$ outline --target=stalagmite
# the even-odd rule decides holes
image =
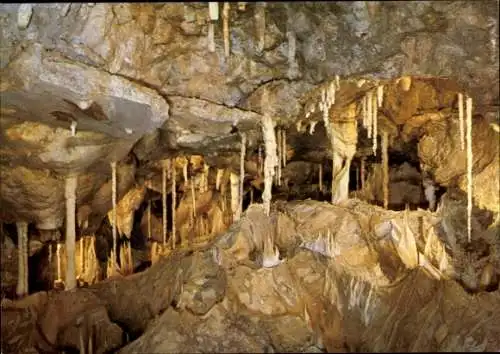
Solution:
[[[176,239],[176,168],[175,159],[172,168],[172,221],[172,249],[175,249]]]
[[[377,133],[378,127],[377,129],[378,123],[378,116],[377,101],[377,97],[372,95],[372,112],[373,116],[372,120],[373,126],[372,136],[373,140],[373,152],[374,156],[376,156],[377,146],[377,139],[378,131]]]
[[[66,214],[66,240],[65,244],[67,261],[66,270],[65,289],[70,290],[76,287],[76,275],[75,268],[76,264],[75,259],[75,244],[76,232],[75,228],[76,222],[76,198],[77,176],[66,177],[65,184]],[[116,218],[114,224],[116,226]]]
[[[465,143],[464,122],[463,101],[463,95],[462,93],[458,93],[458,100],[459,120],[460,141],[461,150],[463,151],[465,148]]]
[[[166,193],[167,185],[167,171],[166,164],[162,162],[162,237],[163,245],[166,245],[167,233],[167,191]]]
[[[286,135],[286,131],[284,128],[282,131],[282,151],[283,163],[283,167],[286,167],[287,159],[287,152]]]
[[[112,217],[113,221],[112,230],[113,241],[111,253],[110,257],[112,264],[112,269],[114,269],[117,263],[117,213],[116,209],[117,203],[117,181],[116,166],[116,162],[111,162],[112,176]],[[108,272],[108,278],[110,275]]]
[[[473,177],[472,173],[473,163],[472,140],[472,98],[467,96],[466,100],[467,138],[467,195],[468,199],[467,208],[468,215],[467,216],[467,220],[468,242],[472,241],[471,240],[472,224],[471,225],[472,209],[472,201]]]
[[[373,94],[372,91],[368,91],[366,94],[367,115],[367,122],[368,136],[369,140],[372,136],[372,129],[373,121],[372,123],[373,118],[372,111],[372,105],[373,97],[372,99]]]
[[[242,133],[241,149],[240,162],[240,180],[239,201],[239,214],[241,215],[243,212],[243,203],[244,187],[245,167],[246,143],[246,134]]]
[[[28,223],[24,222],[16,222],[17,231],[18,239],[18,280],[16,290],[16,296],[21,297],[28,295],[29,291],[28,286],[28,277],[29,273],[28,264]]]
[[[282,153],[281,150],[282,145],[281,142],[281,131],[278,127],[278,129],[276,129],[277,151],[278,160],[276,176],[276,182],[277,186],[281,186],[281,163],[282,159],[281,154]]]
[[[231,208],[233,217],[233,221],[238,221],[240,218],[240,212],[239,208],[240,202],[240,198],[239,194],[240,188],[240,179],[238,175],[234,173],[231,173],[230,178],[231,201]]]
[[[262,196],[265,211],[268,216],[270,212],[270,207],[272,196],[272,189],[273,177],[275,173],[275,166],[279,163],[276,152],[277,150],[276,141],[274,131],[274,123],[272,119],[268,114],[264,114],[262,121],[262,128],[264,140],[265,148],[264,175],[264,190]]]
[[[266,16],[265,12],[266,4],[265,2],[260,2],[256,4],[255,17],[256,30],[258,42],[257,48],[257,52],[261,54],[264,49],[265,43],[266,19],[265,16]]]
[[[217,169],[216,180],[216,190],[220,190],[221,181],[224,171],[223,169]]]
[[[223,15],[222,13],[223,21],[223,28],[224,48],[224,52],[226,57],[229,57],[230,53],[230,46],[229,25],[229,15],[230,5],[228,2],[224,2],[223,9]]]
[[[388,208],[389,196],[389,175],[388,152],[388,133],[384,130],[382,137],[382,154],[383,176],[383,196],[384,208],[386,209]]]
[[[319,190],[322,194],[323,190],[323,167],[322,163],[320,164],[319,165]]]

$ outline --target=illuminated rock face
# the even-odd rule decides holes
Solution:
[[[117,204],[117,243],[135,247],[127,256],[125,269],[150,258],[149,248],[138,250],[136,245],[164,241],[182,249],[188,242],[203,243],[226,231],[234,220],[246,220],[249,204],[264,203],[268,215],[295,199],[319,199],[344,207],[356,196],[374,203],[387,203],[390,208],[419,207],[426,202],[438,215],[448,203],[439,198],[444,189],[466,192],[472,188],[469,216],[472,238],[498,229],[482,227],[499,220],[500,182],[498,119],[498,10],[496,2],[404,2],[359,2],[287,3],[51,4],[0,4],[0,76],[0,223],[28,222],[29,245],[22,244],[21,270],[3,266],[11,258],[2,255],[2,275],[15,290],[18,274],[22,280],[20,293],[25,291],[26,247],[30,257],[54,258],[56,241],[63,246],[66,234],[75,234],[77,245],[70,245],[69,254],[82,249],[102,264],[109,256],[111,230],[108,219],[114,198]],[[280,235],[243,239],[233,251],[238,261],[257,255],[250,265],[259,268],[261,278],[249,275],[252,284],[262,285],[285,267],[288,251],[301,243],[322,254],[339,256],[342,245],[333,240],[333,229],[305,240],[297,233],[294,245],[280,245]],[[196,286],[185,288],[178,301],[198,314],[205,312],[205,300],[212,305],[221,300],[220,288],[196,292]],[[486,287],[497,278],[497,262],[485,270],[468,268],[461,282],[472,288]],[[311,327],[343,327],[338,323],[315,323],[318,313],[298,307],[282,323],[303,323]],[[75,213],[65,225],[64,178],[76,175]],[[472,169],[468,170],[464,136],[465,104],[472,97]],[[253,310],[261,305],[267,314],[284,309],[272,302],[259,305],[243,291],[238,300]],[[451,261],[444,257],[420,264],[435,276]],[[163,185],[161,160],[170,159],[174,165]],[[357,294],[364,293],[366,284],[336,284]],[[97,265],[85,274],[89,282],[103,280]],[[246,348],[264,352],[270,348],[249,339]],[[371,322],[371,303],[366,296],[363,323]],[[396,236],[404,230],[400,224],[382,223]],[[95,239],[95,246],[77,246],[81,236]],[[447,219],[441,228],[462,230],[465,223],[454,224]],[[110,162],[116,162],[116,184],[111,181]],[[387,157],[381,150],[382,135],[387,137]],[[351,259],[355,262],[370,256],[362,252]],[[279,230],[297,227],[289,220]],[[381,155],[389,170],[379,168]],[[272,296],[270,289],[263,289],[262,297]],[[54,261],[39,268],[55,269]],[[350,237],[361,237],[356,227]],[[297,268],[308,268],[305,258]],[[359,295],[348,306],[359,305]],[[149,218],[144,211],[151,204]],[[78,253],[70,258],[84,258]],[[287,301],[294,303],[293,293]]]

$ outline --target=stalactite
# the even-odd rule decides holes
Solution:
[[[283,163],[283,167],[286,167],[287,161],[287,150],[286,135],[286,131],[284,128],[282,131],[282,151]]]
[[[377,146],[377,139],[378,131],[377,133],[378,127],[378,116],[377,101],[377,97],[372,95],[372,112],[373,116],[372,120],[373,126],[372,136],[373,140],[373,148],[372,146],[374,156],[376,156]]]
[[[176,241],[176,167],[175,160],[172,167],[172,237],[172,249],[175,249]]]
[[[246,2],[238,2],[238,10],[243,11],[245,11],[246,7]]]
[[[225,57],[229,57],[230,53],[230,46],[229,25],[229,19],[230,3],[226,2],[224,2],[223,9],[223,15],[222,13],[223,21],[223,31],[224,45],[224,49]]]
[[[204,193],[208,191],[209,189],[209,180],[208,182],[210,166],[206,163],[204,163],[203,168],[203,175],[202,173],[203,179],[203,189],[201,190],[200,191]]]
[[[116,162],[111,162],[112,176],[112,215],[113,223],[112,230],[113,242],[112,246],[111,255],[112,269],[114,269],[117,262],[117,213],[116,209],[117,201],[117,179],[116,166]],[[108,278],[110,275],[108,272]]]
[[[76,264],[75,259],[75,244],[76,232],[75,228],[76,222],[76,218],[75,214],[76,210],[76,198],[77,176],[66,177],[65,184],[66,214],[66,240],[65,245],[67,262],[66,267],[65,289],[70,290],[76,287],[76,275],[75,268]],[[116,226],[116,218],[114,224]]]
[[[372,105],[373,97],[372,99],[373,94],[372,91],[368,91],[366,94],[367,115],[367,127],[368,131],[367,133],[369,140],[372,136],[372,128],[373,122]]]
[[[244,188],[245,166],[246,144],[246,134],[242,133],[241,137],[242,139],[241,144],[240,165],[240,180],[239,201],[239,214],[242,215],[243,211],[243,204]]]
[[[84,258],[84,239],[82,236],[79,241],[79,267],[78,271],[79,275],[78,274],[79,279],[83,279],[84,269],[85,265]]]
[[[321,162],[319,165],[319,190],[322,194],[323,192],[323,166]]]
[[[29,272],[28,263],[28,223],[24,222],[16,222],[17,233],[18,237],[18,280],[16,290],[16,296],[21,297],[28,295],[29,291],[28,286],[28,276]]]
[[[62,282],[62,278],[61,261],[61,243],[59,242],[57,242],[56,249],[57,267],[57,282]]]
[[[215,48],[214,29],[214,23],[211,21],[209,21],[208,28],[208,46],[209,52],[215,52]]]
[[[389,175],[388,152],[388,133],[384,130],[382,137],[382,154],[383,176],[383,196],[384,208],[386,209],[388,208],[389,196]]]
[[[189,160],[186,158],[184,158],[183,161],[183,172],[184,184],[184,188],[187,189],[189,183],[188,172],[188,168]]]
[[[296,77],[298,66],[295,58],[296,56],[296,37],[295,33],[291,28],[291,24],[287,24],[288,29],[286,35],[287,35],[288,47],[288,68],[287,75],[289,79],[293,79]]]
[[[215,52],[214,30],[214,21],[217,21],[219,18],[219,7],[218,2],[209,2],[209,16],[208,33],[209,51],[211,52]]]
[[[216,180],[216,190],[220,190],[221,181],[224,171],[223,169],[217,169]]]
[[[458,93],[458,101],[459,121],[460,141],[461,150],[463,151],[465,148],[465,143],[464,122],[463,101],[463,95],[462,93]]]
[[[264,140],[265,148],[264,175],[264,190],[262,196],[265,211],[268,216],[270,212],[270,207],[272,196],[272,189],[273,177],[275,173],[275,166],[279,163],[276,152],[277,150],[276,141],[274,131],[274,123],[272,119],[268,114],[264,114],[262,121],[262,128]]]
[[[282,162],[281,149],[282,145],[281,140],[281,129],[277,127],[276,131],[277,151],[278,160],[276,176],[276,184],[277,186],[281,186],[281,160]]]
[[[362,108],[363,124],[363,128],[365,128],[365,130],[368,126],[367,109],[367,97],[365,94],[362,99]]]
[[[50,241],[48,244],[48,262],[49,266],[48,269],[50,270],[49,274],[51,283],[53,280],[53,263],[52,265],[53,257],[53,245]]]
[[[240,199],[239,194],[240,187],[239,176],[236,174],[231,172],[230,176],[230,180],[231,202],[231,209],[233,217],[233,221],[236,221],[240,219],[239,206],[240,203],[239,200]]]
[[[261,177],[263,173],[264,165],[262,154],[262,146],[259,146],[258,151],[258,176]]]
[[[196,217],[196,198],[195,185],[194,178],[191,178],[190,183],[191,190],[192,208],[192,215],[193,221]]]
[[[384,87],[384,85],[379,85],[377,88],[377,104],[378,108],[381,108],[383,103]]]
[[[258,53],[262,53],[264,49],[265,45],[266,17],[265,19],[266,13],[265,15],[266,2],[260,2],[256,4],[255,20],[257,37],[258,41],[257,50]]]
[[[148,221],[147,219],[148,235],[148,240],[152,239],[151,238],[151,204],[151,200],[148,201],[147,215]]]
[[[310,135],[313,135],[315,130],[315,127],[317,123],[317,121],[312,121],[310,125],[309,132]]]
[[[167,168],[166,164],[163,160],[162,163],[162,236],[163,246],[167,245],[166,244],[167,236]]]
[[[361,160],[361,168],[360,175],[361,183],[361,187],[362,191],[364,189],[365,175],[366,171],[365,164],[365,157],[362,157]]]
[[[468,215],[467,216],[467,220],[468,242],[471,242],[472,224],[471,225],[472,212],[472,208],[473,176],[472,172],[473,166],[472,136],[472,98],[467,96],[466,101],[466,106],[467,140],[467,195],[468,199],[467,208]]]

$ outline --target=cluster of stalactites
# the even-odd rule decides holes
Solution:
[[[210,52],[215,52],[215,41],[214,36],[215,26],[215,22],[219,20],[219,2],[208,2],[209,10],[208,37],[208,47]],[[223,30],[224,49],[224,53],[225,57],[229,57],[230,53],[230,38],[229,29],[230,7],[230,2],[224,2],[222,10]],[[238,11],[245,11],[246,7],[246,2],[238,2]],[[258,24],[264,27],[263,29],[258,29],[260,34],[260,32],[265,32],[265,21],[264,19],[264,24]]]
[[[367,92],[363,98],[362,103],[362,109],[363,127],[367,129],[368,137],[372,139],[372,146],[373,154],[376,155],[377,147],[378,123],[378,108],[382,107],[383,101],[384,85],[378,85],[375,93],[371,90]]]

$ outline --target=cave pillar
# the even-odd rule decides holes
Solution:
[[[67,262],[66,267],[66,277],[65,281],[66,291],[76,287],[76,271],[75,250],[76,230],[75,228],[76,218],[75,214],[76,210],[76,198],[77,176],[67,176],[65,182],[66,217],[66,242],[65,240]]]
[[[28,294],[28,233],[28,222],[18,222],[16,223],[18,238],[18,280],[17,284],[16,293],[18,297],[22,297]]]

